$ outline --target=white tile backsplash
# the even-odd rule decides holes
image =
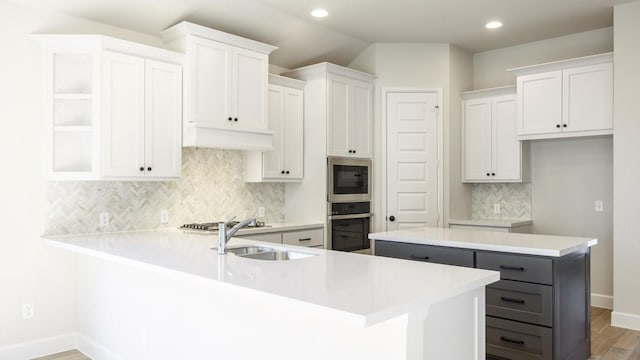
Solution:
[[[493,183],[491,184],[474,184],[472,188],[472,219],[531,219],[532,214],[531,205],[531,183]],[[494,211],[494,204],[500,204],[500,213],[496,214]]]
[[[121,182],[90,181],[74,182],[47,182],[45,186],[46,199],[44,233],[50,235],[152,229],[169,226],[176,227],[184,223],[227,220],[234,216],[239,219],[257,215],[257,209],[261,206],[265,208],[265,220],[270,223],[283,220],[284,194],[284,185],[277,183],[244,183],[245,156],[241,151],[210,149],[183,148],[183,162],[182,177],[179,181],[165,182]],[[99,215],[107,211],[110,215],[110,225],[99,228]],[[160,224],[160,212],[165,209],[169,211],[169,224]]]

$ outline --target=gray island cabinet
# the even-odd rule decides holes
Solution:
[[[369,238],[374,240],[374,255],[381,256],[500,271],[500,281],[486,286],[486,359],[495,360],[541,360],[587,360],[590,355],[590,247],[597,243],[597,239],[576,237],[488,232],[437,228],[417,228],[370,234]]]

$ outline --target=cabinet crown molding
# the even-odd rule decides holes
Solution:
[[[506,70],[518,76],[531,74],[577,67],[591,65],[606,63],[609,63],[613,61],[613,52],[593,55],[557,61],[533,65],[508,69]]]
[[[243,48],[268,55],[275,50],[279,48],[278,47],[256,41],[203,26],[185,21],[183,21],[162,31],[162,40],[166,43],[191,35],[200,37]]]
[[[65,50],[78,52],[80,48],[83,51],[96,52],[102,50],[110,50],[162,61],[168,62],[180,65],[184,65],[184,54],[166,49],[103,35],[89,34],[33,34],[32,36],[39,41],[42,47],[49,50],[63,51]]]
[[[283,73],[284,76],[305,80],[316,78],[329,74],[333,74],[367,82],[372,82],[377,78],[375,75],[349,68],[326,62],[320,63],[299,68]]]
[[[269,84],[277,85],[294,88],[299,90],[303,90],[307,82],[300,80],[289,77],[281,76],[273,74],[269,74],[269,81],[268,79]]]
[[[510,85],[506,86],[491,88],[474,90],[462,92],[461,91],[460,95],[463,100],[467,99],[471,99],[477,97],[496,96],[501,95],[516,94],[516,85]]]

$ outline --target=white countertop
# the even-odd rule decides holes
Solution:
[[[463,225],[474,226],[491,227],[512,228],[532,224],[532,220],[506,219],[449,219],[449,225]]]
[[[248,228],[243,228],[238,231],[237,234],[242,236],[254,234],[262,234],[278,232],[295,231],[307,230],[320,228],[324,228],[324,223],[314,223],[310,224],[306,223],[294,223],[288,222],[286,223],[269,223],[265,225],[267,226]],[[217,231],[210,233],[217,234]],[[197,230],[193,232],[201,232]]]
[[[486,285],[499,280],[498,272],[349,253],[291,246],[285,247],[319,255],[301,259],[285,261],[267,261],[242,258],[231,254],[220,256],[210,248],[216,246],[217,236],[187,233],[177,230],[155,230],[146,231],[49,237],[43,238],[50,244],[80,253],[179,277],[187,280],[197,278],[208,280],[215,286],[226,287],[230,285],[338,311],[344,317],[366,326],[414,311],[423,310],[432,304]],[[231,238],[230,246],[246,243],[253,244],[258,243],[247,239]],[[270,247],[281,247],[276,244],[264,243]]]
[[[592,238],[546,235],[496,232],[428,227],[421,227],[394,231],[369,234],[369,239],[440,246],[523,254],[556,257],[560,257],[597,244],[597,239]]]

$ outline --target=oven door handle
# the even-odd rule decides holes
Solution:
[[[337,215],[329,215],[328,218],[330,220],[336,220],[351,219],[368,218],[372,216],[374,214],[370,213],[366,213],[362,214],[357,214]]]

